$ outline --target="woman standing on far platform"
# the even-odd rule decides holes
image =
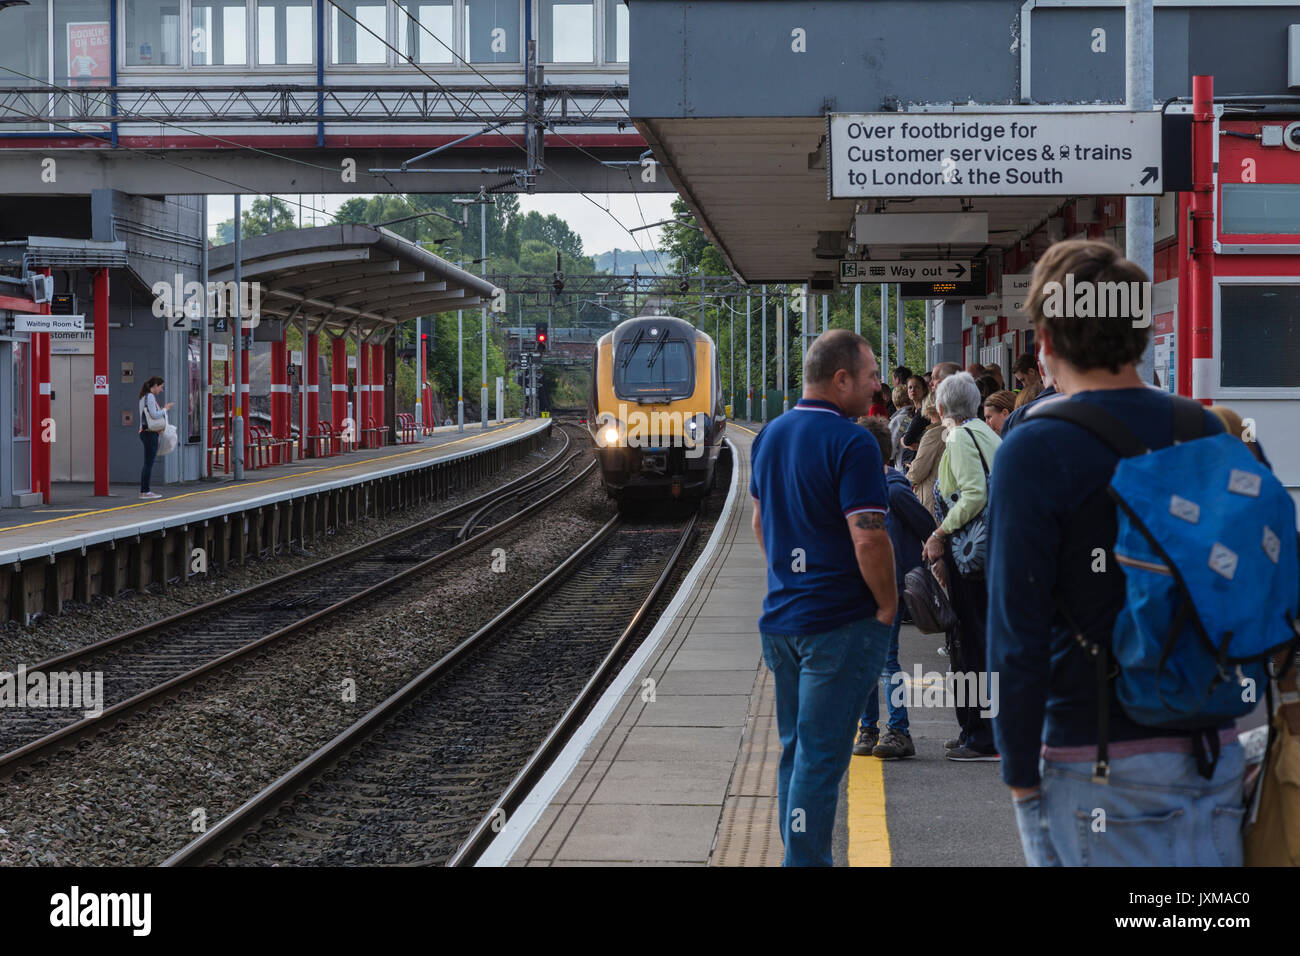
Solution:
[[[162,392],[164,381],[161,377],[153,376],[146,381],[140,392],[139,407],[140,436],[144,450],[144,462],[141,475],[140,499],[159,499],[161,495],[150,490],[151,473],[158,451],[160,435],[167,425],[167,412],[175,405],[173,401],[160,406],[158,399]]]

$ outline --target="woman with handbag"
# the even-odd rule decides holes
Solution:
[[[986,671],[986,633],[987,595],[985,573],[988,483],[1000,437],[978,417],[982,396],[971,374],[957,373],[942,380],[935,394],[939,415],[948,429],[934,487],[938,528],[926,542],[923,553],[949,591],[958,622],[957,652],[952,661],[955,672],[979,675]],[[981,716],[981,702],[965,699],[957,709],[957,719],[963,731],[946,745],[945,758],[959,761],[987,761],[998,760],[990,718]],[[967,680],[962,684],[972,690],[981,685],[992,688],[986,681]]]
[[[150,490],[151,473],[158,451],[160,434],[168,427],[167,412],[174,406],[174,402],[169,402],[164,406],[159,405],[158,396],[162,393],[164,381],[161,377],[153,376],[146,381],[140,392],[139,406],[140,436],[144,449],[144,461],[141,477],[140,499],[155,499],[163,497]]]

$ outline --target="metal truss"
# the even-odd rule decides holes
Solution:
[[[506,290],[508,294],[525,296],[525,305],[554,303],[558,308],[573,304],[573,298],[588,299],[594,296],[620,297],[632,295],[695,299],[703,295],[708,298],[742,295],[754,290],[737,281],[733,276],[663,275],[562,274],[563,290],[557,293],[555,289],[556,274],[489,273],[486,278],[495,285]]]
[[[516,85],[367,86],[359,85],[316,86],[268,84],[264,85],[59,88],[55,87],[0,87],[0,124],[34,123],[218,123],[222,124],[393,123],[422,123],[456,121],[498,124],[535,123],[538,115],[547,126],[628,124],[628,85],[548,85],[538,88]]]

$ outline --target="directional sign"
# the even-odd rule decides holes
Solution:
[[[904,281],[899,284],[899,289],[903,298],[937,299],[982,299],[990,292],[987,282],[987,259],[974,259],[969,261],[970,273],[963,279],[947,278],[943,279],[933,278],[911,281]]]
[[[1006,306],[1005,314],[1009,316],[1022,316],[1026,314],[1024,307],[1032,280],[1032,274],[1017,274],[1015,275],[1004,275],[1002,279],[1002,298]]]
[[[84,315],[14,314],[14,332],[42,333],[61,332],[75,332],[84,331]]]
[[[969,260],[841,260],[839,269],[841,283],[883,283],[948,280],[957,281],[969,278],[971,274],[971,264]]]
[[[832,114],[829,118],[829,198],[946,196],[1077,195],[1160,195],[1165,189],[1162,177],[1162,126],[1159,112],[1106,111],[1102,112],[956,113],[918,113]]]
[[[964,302],[964,309],[967,316],[975,316],[984,317],[1001,315],[1002,301],[1000,296],[993,296],[985,299]]]

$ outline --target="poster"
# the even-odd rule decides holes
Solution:
[[[68,81],[71,86],[107,86],[110,78],[110,58],[109,54],[110,26],[108,22],[81,22],[67,24],[68,55]]]

